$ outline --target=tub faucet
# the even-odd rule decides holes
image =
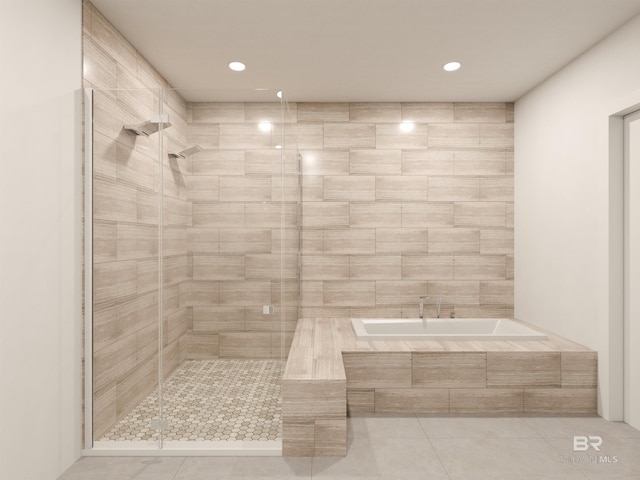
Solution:
[[[419,318],[422,319],[424,318],[424,300],[429,297],[424,296],[420,296],[419,299],[420,299],[419,308]],[[436,318],[440,318],[441,302],[441,297],[439,296],[435,298],[437,298],[437,302],[436,306],[437,310],[436,314]]]

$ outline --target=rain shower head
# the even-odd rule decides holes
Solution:
[[[180,151],[171,153],[169,153],[169,156],[176,158],[186,158],[192,155],[201,151],[202,147],[196,144],[196,145],[189,146]]]
[[[152,116],[150,120],[139,124],[131,125],[124,125],[124,129],[125,129],[137,135],[142,136],[148,136],[158,131],[160,127],[167,128],[171,126],[168,115],[163,115],[157,114]]]

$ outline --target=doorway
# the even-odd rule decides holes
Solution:
[[[624,421],[635,428],[640,430],[640,347],[640,296],[638,292],[640,288],[640,253],[637,248],[640,243],[640,109],[624,117]]]

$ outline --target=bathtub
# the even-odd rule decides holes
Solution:
[[[359,318],[352,318],[351,322],[358,340],[370,341],[375,340],[467,340],[477,341],[482,340],[490,341],[497,340],[547,340],[546,335],[515,321],[504,318],[440,318],[377,319]]]

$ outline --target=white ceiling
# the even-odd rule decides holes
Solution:
[[[92,0],[94,4],[188,101],[242,100],[236,89],[283,89],[289,101],[514,101],[640,12],[640,0]],[[463,63],[462,69],[454,73],[443,72],[442,65],[452,59]],[[247,69],[241,73],[231,72],[226,65],[235,59],[246,63]],[[224,89],[235,89],[235,94],[219,94]]]

